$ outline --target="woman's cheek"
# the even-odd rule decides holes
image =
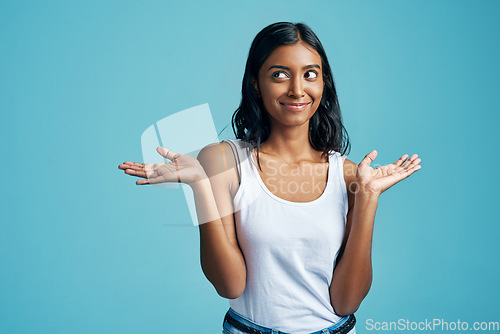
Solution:
[[[323,93],[324,87],[322,83],[320,84],[318,84],[314,89],[315,100],[316,99],[321,99]]]

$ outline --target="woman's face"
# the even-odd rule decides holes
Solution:
[[[321,57],[310,45],[299,41],[297,44],[281,46],[275,49],[265,61],[259,72],[259,82],[254,82],[255,89],[260,92],[263,104],[269,115],[272,125],[281,124],[287,126],[300,126],[306,124],[316,111],[321,101],[324,84],[322,73]]]

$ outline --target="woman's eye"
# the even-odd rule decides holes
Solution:
[[[306,71],[306,77],[309,78],[317,78],[317,72],[312,70],[307,72]],[[308,77],[307,75],[308,73],[309,75]]]
[[[278,72],[274,72],[272,75],[273,78],[277,78],[279,79],[286,78],[286,74],[285,73],[281,71],[276,71]]]

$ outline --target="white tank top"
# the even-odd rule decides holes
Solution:
[[[336,314],[331,306],[329,291],[337,255],[343,239],[348,205],[346,188],[343,173],[343,164],[346,157],[337,152],[330,152],[327,182],[325,189],[320,197],[310,202],[293,202],[279,198],[268,189],[259,175],[255,161],[245,148],[242,140],[230,140],[231,146],[236,149],[240,172],[240,186],[234,198],[236,234],[246,263],[247,274],[245,291],[237,298],[229,300],[230,306],[236,312],[258,324],[285,332],[301,334],[308,333],[331,326],[343,317]]]

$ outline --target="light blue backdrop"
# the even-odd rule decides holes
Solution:
[[[353,146],[349,159],[357,162],[372,149],[379,149],[378,163],[389,163],[402,154],[418,152],[422,159],[423,170],[382,196],[376,220],[373,251],[374,279],[371,290],[357,313],[359,333],[371,332],[364,327],[367,320],[382,321],[441,319],[448,321],[500,321],[498,188],[498,122],[500,1],[289,1],[226,1],[83,1],[3,1],[0,5],[0,86],[2,177],[0,244],[0,333],[219,333],[228,301],[219,297],[200,269],[198,227],[170,223],[191,221],[181,190],[135,186],[133,179],[117,169],[118,163],[142,160],[140,136],[147,127],[170,114],[200,104],[209,103],[218,132],[225,128],[239,102],[242,76],[251,41],[262,27],[277,21],[305,22],[313,28],[323,43],[332,66],[342,109]]]

